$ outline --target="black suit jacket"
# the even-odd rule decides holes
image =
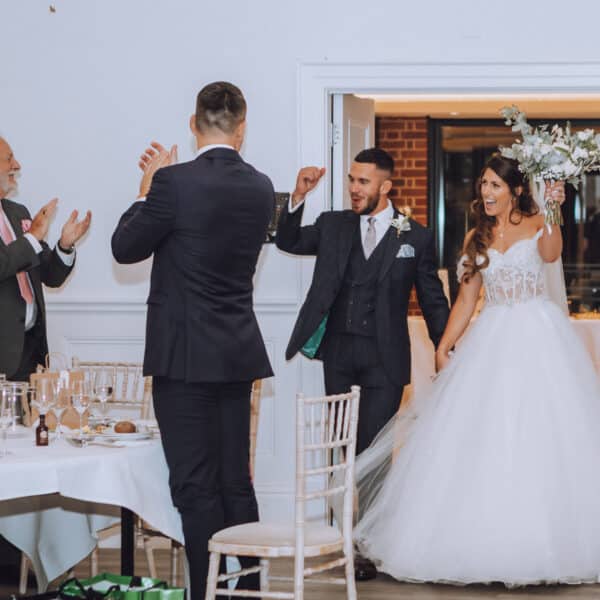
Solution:
[[[51,250],[45,242],[41,242],[43,250],[38,255],[31,244],[24,236],[22,221],[31,219],[30,213],[25,206],[7,199],[1,199],[2,207],[12,226],[16,240],[7,246],[0,238],[0,371],[9,377],[18,370],[23,351],[26,304],[21,296],[16,276],[18,272],[25,271],[29,274],[37,304],[37,319],[42,331],[40,353],[41,357],[47,353],[46,324],[45,305],[42,284],[52,287],[58,287],[63,284],[73,267],[66,266],[55,250]]]
[[[410,219],[411,230],[396,235],[396,229],[380,242],[387,244],[378,277],[375,313],[377,346],[383,366],[390,379],[400,386],[410,382],[410,344],[407,320],[410,292],[415,284],[419,302],[427,324],[430,337],[436,346],[441,339],[449,314],[448,302],[437,274],[434,237],[430,230]],[[286,359],[291,359],[308,340],[330,309],[340,289],[349,257],[356,228],[360,227],[360,217],[350,210],[323,212],[313,225],[301,227],[303,205],[291,215],[285,206],[278,224],[276,243],[280,249],[293,254],[317,256],[311,286],[301,309],[286,351]],[[414,258],[396,257],[402,245],[411,245],[414,250]]]
[[[248,164],[233,149],[217,148],[203,153],[193,161],[161,169],[155,173],[147,200],[135,203],[122,216],[112,238],[112,253],[119,263],[135,263],[154,255],[147,314],[144,374],[192,382],[237,382],[272,376],[272,372],[253,308],[253,277],[274,205],[274,190],[269,178]]]

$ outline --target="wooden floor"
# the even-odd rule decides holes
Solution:
[[[379,575],[375,580],[358,584],[358,595],[360,600],[389,600],[393,599],[408,600],[452,600],[497,599],[523,600],[531,598],[550,598],[554,600],[572,599],[585,600],[600,600],[600,585],[531,587],[509,590],[502,586],[475,586],[459,587],[439,585],[420,585],[400,583],[384,575]],[[343,588],[338,586],[328,586],[321,584],[307,585],[305,600],[344,600],[346,596]],[[103,549],[100,552],[100,571],[119,572],[119,550]],[[169,551],[159,550],[156,552],[159,577],[167,579],[169,575]],[[288,561],[273,561],[272,571],[274,575],[292,575],[292,564]],[[142,575],[147,572],[144,554],[139,550],[136,556],[136,573]],[[12,586],[0,585],[0,599],[10,598],[11,594],[17,594],[17,582]],[[82,578],[89,575],[89,561],[86,559],[75,568],[75,575]],[[30,588],[27,593],[34,594],[35,590]],[[273,589],[280,589],[280,585],[273,585]]]

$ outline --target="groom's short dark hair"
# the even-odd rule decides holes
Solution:
[[[228,82],[213,82],[201,89],[197,97],[195,119],[196,128],[201,133],[216,128],[227,134],[232,134],[240,123],[245,119],[247,107],[243,94],[239,88]]]
[[[363,150],[356,155],[353,161],[360,163],[366,163],[375,164],[377,168],[388,173],[391,177],[394,170],[394,159],[389,153],[382,149],[377,147],[374,147]]]

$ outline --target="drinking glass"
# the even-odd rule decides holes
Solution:
[[[61,422],[62,416],[66,409],[69,408],[68,389],[65,380],[60,378],[55,379],[54,386],[55,401],[52,409],[55,415],[57,421],[56,430],[56,439],[61,439],[63,436],[62,424]]]
[[[0,458],[4,458],[10,453],[7,449],[7,431],[12,422],[15,417],[14,412],[14,404],[11,400],[8,386],[3,385],[0,389],[0,428],[2,431],[2,450],[0,454]]]
[[[107,401],[112,397],[114,386],[114,378],[112,372],[101,370],[95,373],[94,380],[94,395],[99,400],[101,407],[101,411],[103,423],[106,421],[107,413]]]
[[[40,415],[46,415],[51,410],[55,403],[55,397],[56,393],[55,386],[55,382],[48,378],[45,378],[38,381],[33,391],[32,405],[36,407]]]
[[[13,432],[15,432],[18,418],[21,414],[22,408],[27,402],[28,398],[29,387],[27,383],[4,381],[1,385],[6,401],[9,406],[9,411],[11,415],[11,420],[9,424]]]
[[[90,389],[89,382],[85,380],[76,380],[71,383],[71,395],[72,405],[79,415],[79,422],[80,426],[79,429],[82,446],[83,447],[87,444],[83,433],[83,415],[89,407],[91,398],[90,395]]]

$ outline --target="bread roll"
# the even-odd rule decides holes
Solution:
[[[117,433],[132,433],[136,432],[136,428],[135,424],[129,421],[118,421],[114,426],[114,431]]]

